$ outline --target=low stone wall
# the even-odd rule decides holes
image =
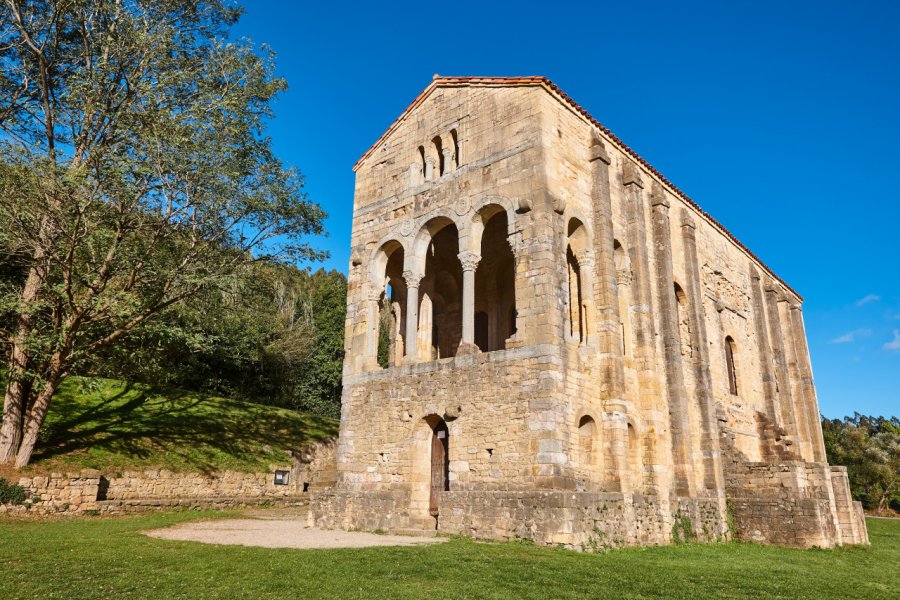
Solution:
[[[297,482],[291,478],[288,485],[274,485],[274,467],[270,473],[243,473],[228,471],[208,475],[200,473],[176,473],[164,470],[149,470],[138,472],[127,471],[118,476],[105,477],[106,482],[100,489],[99,500],[163,499],[185,498],[183,499],[218,497],[261,498],[283,498],[297,495]],[[281,466],[278,469],[291,471],[291,466]]]
[[[54,513],[75,514],[87,511],[117,512],[176,506],[235,506],[273,501],[304,501],[309,490],[324,490],[333,485],[335,478],[335,440],[327,440],[304,448],[292,455],[291,464],[272,465],[267,473],[249,473],[226,471],[208,474],[200,473],[177,473],[166,470],[153,469],[115,473],[102,473],[97,470],[84,470],[77,473],[54,473],[20,478],[17,483],[25,489],[28,500],[24,506],[0,505],[0,513],[43,514]],[[291,472],[287,485],[275,485],[274,478],[275,470],[285,470]]]
[[[0,514],[9,513],[22,513],[33,510],[42,514],[51,513],[74,513],[97,509],[96,503],[100,488],[101,472],[94,470],[84,470],[77,473],[58,473],[20,478],[17,483],[24,488],[28,499],[25,506],[0,505]]]
[[[331,490],[312,496],[309,517],[311,525],[326,528],[402,531],[430,529],[445,533],[481,539],[522,539],[545,545],[562,545],[575,549],[593,551],[613,547],[672,543],[676,538],[711,541],[727,539],[728,532],[724,514],[724,503],[718,499],[679,499],[673,508],[663,508],[656,497],[615,493],[556,491],[451,491],[440,493],[440,518],[409,514],[409,493],[402,491],[367,491]]]
[[[842,544],[868,543],[861,505],[852,501],[845,470],[822,463],[789,462],[778,463],[734,462],[725,470],[730,509],[738,539],[801,547],[831,547]]]

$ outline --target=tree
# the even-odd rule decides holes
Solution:
[[[828,461],[833,464],[846,465],[854,498],[860,500],[866,508],[881,512],[889,508],[900,511],[900,419],[868,416],[855,413],[853,417],[822,421],[823,431]]]
[[[324,213],[304,194],[302,177],[276,159],[265,131],[273,97],[286,86],[274,73],[273,54],[246,41],[230,42],[226,39],[241,10],[218,0],[0,0],[0,241],[13,269],[22,272],[21,284],[0,290],[0,324],[8,324],[2,334],[7,354],[7,383],[0,440],[0,463],[28,464],[54,392],[68,374],[103,348],[117,344],[167,309],[214,288],[226,289],[253,264],[304,261],[321,257],[304,239],[321,230]]]

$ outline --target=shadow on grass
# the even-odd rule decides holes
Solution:
[[[337,434],[334,420],[282,409],[239,402],[173,389],[165,389],[108,380],[85,380],[70,378],[54,399],[34,457],[34,463],[71,465],[82,468],[120,468],[158,466],[173,470],[211,472],[223,469],[250,470],[265,469],[270,462],[287,462],[286,452]]]

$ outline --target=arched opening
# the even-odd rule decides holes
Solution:
[[[453,146],[453,151],[454,169],[458,169],[461,165],[460,148],[459,144],[458,133],[456,129],[452,129],[450,133]]]
[[[433,360],[455,356],[462,336],[462,271],[458,256],[459,252],[458,232],[456,226],[448,219],[441,218],[429,223],[428,230],[432,236],[425,249],[424,274],[420,287],[417,355],[419,360]]]
[[[596,461],[595,444],[596,424],[593,418],[589,415],[585,415],[580,418],[578,425],[578,453],[580,465],[585,469],[586,473],[592,471]]]
[[[515,292],[514,256],[507,240],[508,224],[507,213],[500,206],[492,205],[482,210],[479,216],[483,226],[480,248],[480,258],[475,275],[475,326],[476,344],[484,352],[506,349],[506,340],[516,332],[515,317],[516,313]],[[480,330],[483,336],[480,343],[478,339]]]
[[[418,150],[420,162],[420,169],[421,167],[420,176],[420,182],[424,182],[426,179],[426,152],[424,146],[419,146]]]
[[[692,357],[693,353],[693,349],[691,341],[691,326],[687,304],[687,296],[681,287],[678,283],[674,283],[674,292],[676,300],[676,308],[682,356],[687,359]]]
[[[738,382],[735,361],[735,342],[731,336],[727,336],[725,339],[725,353],[727,374],[730,394],[734,395],[738,395]]]
[[[581,275],[578,263],[570,246],[566,254],[568,294],[568,333],[571,339],[581,342],[583,339],[583,331],[582,292]]]
[[[630,421],[627,426],[628,462],[628,469],[630,474],[632,487],[636,489],[642,485],[643,467],[641,453],[641,441],[633,424]]]
[[[567,310],[568,334],[571,339],[581,343],[586,341],[588,329],[587,316],[587,304],[589,293],[584,287],[584,278],[578,257],[589,248],[587,231],[582,222],[576,218],[571,218],[567,227],[567,245],[566,249],[567,283],[568,290],[567,299]]]
[[[487,313],[483,311],[480,311],[475,314],[474,331],[475,338],[474,339],[475,343],[482,352],[489,352],[489,318]]]
[[[430,449],[429,510],[429,514],[434,517],[439,516],[440,508],[440,492],[449,491],[449,430],[444,420],[435,416],[425,418],[432,430]]]
[[[435,136],[432,141],[435,153],[437,173],[437,177],[443,176],[446,167],[443,152],[442,141],[440,136]]]
[[[402,276],[404,265],[404,250],[400,243],[392,240],[383,245],[376,257],[374,268],[375,285],[380,289],[375,326],[371,334],[376,336],[376,359],[379,366],[385,368],[401,364],[404,351],[404,331],[406,284]]]

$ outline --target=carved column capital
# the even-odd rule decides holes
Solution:
[[[620,269],[616,271],[616,281],[618,285],[631,285],[633,282],[633,272],[629,269]]]
[[[379,302],[381,299],[381,295],[385,291],[373,284],[368,286],[363,295],[366,301]]]
[[[481,259],[480,255],[471,251],[461,251],[458,255],[463,271],[475,271]]]
[[[519,258],[523,254],[525,250],[525,244],[520,232],[507,236],[507,242],[515,258]]]
[[[596,257],[595,252],[591,249],[585,249],[578,251],[575,255],[576,259],[580,267],[586,269],[593,268],[595,264]]]
[[[424,274],[416,273],[410,270],[406,270],[408,271],[404,271],[402,275],[408,289],[413,288],[418,288],[422,278]]]

